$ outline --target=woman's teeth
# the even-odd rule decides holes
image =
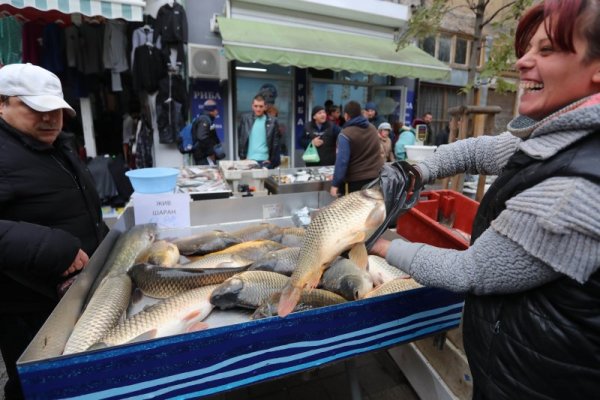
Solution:
[[[538,83],[529,81],[525,82],[521,82],[520,85],[520,86],[523,90],[534,91],[540,90],[544,88],[544,86],[542,83]]]

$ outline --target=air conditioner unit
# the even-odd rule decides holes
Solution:
[[[189,43],[188,46],[188,69],[190,78],[196,78],[213,79],[226,80],[228,77],[228,62],[222,53],[222,48],[213,46],[194,44]]]

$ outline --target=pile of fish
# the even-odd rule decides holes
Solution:
[[[216,315],[228,313],[228,323],[244,322],[253,319],[276,316],[284,317],[290,313],[421,287],[415,281],[380,257],[368,256],[364,243],[385,218],[383,196],[379,190],[368,189],[339,198],[320,210],[306,228],[285,227],[263,222],[230,232],[215,230],[180,238],[159,240],[156,224],[135,225],[118,239],[90,293],[90,297],[67,342],[63,354],[67,354],[221,326]]]

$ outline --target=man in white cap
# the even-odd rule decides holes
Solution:
[[[9,378],[4,389],[6,399],[23,398],[15,363],[58,302],[60,285],[84,267],[108,230],[102,219],[101,204],[91,175],[61,131],[63,124],[63,112],[73,117],[76,111],[64,100],[60,80],[52,73],[40,67],[29,64],[11,64],[0,68],[0,200],[0,327],[0,347]]]

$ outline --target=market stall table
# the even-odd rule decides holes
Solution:
[[[324,166],[320,167],[312,167],[290,168],[272,170],[271,175],[265,180],[264,185],[268,192],[272,194],[295,193],[317,191],[329,191],[334,170],[334,166]]]
[[[177,180],[176,193],[188,193],[193,200],[203,200],[225,198],[229,198],[232,194],[232,190],[230,186],[223,177],[220,169],[216,166],[195,166],[182,167]]]
[[[58,305],[18,362],[19,374],[26,398],[96,398],[202,397],[320,366],[335,361],[408,342],[459,326],[463,302],[461,296],[440,289],[423,288],[291,314],[285,318],[273,317],[196,332],[62,356],[62,350],[81,311],[85,297],[119,235],[133,225],[133,210],[128,207],[91,259],[90,263]],[[228,231],[265,221],[283,226],[293,226],[294,212],[305,207],[317,209],[333,201],[326,191],[271,196],[195,202],[191,204],[191,228],[160,231],[162,237],[182,236],[191,232],[221,229]]]

